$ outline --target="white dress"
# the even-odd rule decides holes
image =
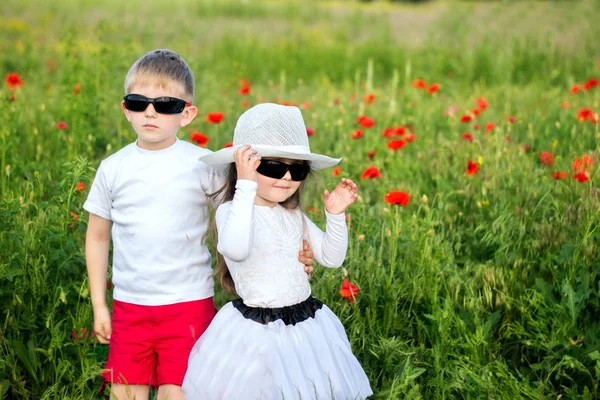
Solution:
[[[218,251],[224,256],[235,283],[236,290],[241,299],[228,303],[220,310],[207,330],[197,342],[191,352],[187,372],[182,386],[188,400],[226,400],[283,399],[288,400],[333,399],[337,400],[364,399],[372,393],[366,374],[352,352],[344,328],[339,320],[329,308],[311,295],[310,286],[303,266],[297,259],[303,236],[309,240],[319,264],[330,267],[339,267],[344,259],[347,247],[347,231],[344,215],[327,215],[326,234],[298,210],[290,211],[278,205],[272,208],[254,205],[257,183],[238,179],[234,200],[222,205],[217,209],[216,218],[219,235]]]

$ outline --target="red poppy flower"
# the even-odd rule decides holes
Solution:
[[[416,135],[411,133],[407,135],[403,138],[408,142],[412,142],[416,140]]]
[[[384,201],[389,204],[393,204],[395,205],[399,204],[403,206],[407,205],[410,199],[410,195],[408,193],[400,191],[392,191],[387,193],[384,197]]]
[[[335,105],[339,105],[340,104],[340,100],[338,98],[334,98],[333,100],[333,104]]]
[[[395,133],[397,136],[401,136],[405,134],[406,132],[406,130],[404,126],[399,126],[395,128]]]
[[[474,139],[473,135],[467,132],[466,132],[462,134],[463,139],[467,140],[468,141],[472,142]]]
[[[584,89],[587,91],[598,86],[598,80],[595,78],[590,78],[584,85]]]
[[[207,121],[212,124],[217,124],[221,123],[224,118],[224,113],[222,112],[211,112],[207,114]]]
[[[64,121],[59,121],[57,124],[57,128],[60,130],[64,130],[68,129],[68,124]]]
[[[245,100],[243,100],[240,104],[242,108],[249,108],[251,104],[249,101]]]
[[[583,109],[579,109],[577,119],[580,121],[589,120],[593,120],[594,114],[593,110],[590,108],[585,108]]]
[[[554,172],[552,175],[555,180],[561,180],[566,178],[567,177],[567,173],[565,172]]]
[[[425,89],[427,86],[426,82],[422,79],[418,79],[416,80],[415,80],[410,84],[414,87],[418,89]]]
[[[511,123],[515,123],[516,121],[516,117],[512,116],[509,116],[507,119],[508,122]]]
[[[371,150],[368,154],[368,158],[371,159],[376,155],[376,151],[374,149],[372,152]]]
[[[228,148],[233,146],[233,143],[231,142],[226,143],[223,147],[224,148]]]
[[[396,135],[396,129],[392,127],[387,127],[389,128],[385,128],[383,132],[383,137],[392,137]]]
[[[578,171],[586,167],[591,167],[593,163],[593,158],[587,155],[584,155],[584,156],[576,158],[572,165],[572,168]]]
[[[12,90],[16,88],[16,87],[20,87],[22,86],[24,82],[20,77],[18,73],[10,73],[6,76],[5,81],[5,83],[9,85],[10,90]]]
[[[306,130],[308,136],[313,136],[315,134],[315,130],[311,128],[307,127]]]
[[[251,90],[250,86],[244,86],[246,87],[241,87],[238,91],[239,94],[243,96],[249,95],[251,91]]]
[[[479,165],[471,160],[470,158],[468,161],[467,169],[466,171],[467,175],[472,175],[477,174],[479,167]]]
[[[428,91],[430,93],[435,93],[439,91],[441,87],[439,83],[433,83],[433,84],[429,86]]]
[[[474,108],[473,110],[472,108],[472,113],[475,117],[480,115],[481,111],[479,108]]]
[[[479,109],[482,110],[486,110],[488,107],[488,103],[484,98],[480,97],[476,99],[477,104]]]
[[[472,120],[472,116],[468,114],[466,114],[461,117],[461,122],[463,123],[467,123],[471,121]]]
[[[527,144],[523,144],[522,143],[521,148],[524,152],[529,152],[531,149],[531,145]]]
[[[81,91],[81,85],[80,83],[76,83],[73,88],[72,92],[76,95],[79,95]]]
[[[346,278],[342,283],[340,291],[340,295],[351,303],[355,302],[355,298],[360,291],[360,289],[356,286],[350,282],[348,278]]]
[[[566,109],[571,108],[572,104],[570,102],[566,102],[566,101],[561,103],[561,107],[562,109]]]
[[[11,97],[9,99],[10,102],[14,102],[16,99],[16,97],[14,92],[15,91],[11,92]]]
[[[580,92],[581,88],[582,87],[578,84],[576,84],[572,86],[570,90],[570,93],[574,95],[575,94],[579,92]]]
[[[401,140],[397,139],[399,140],[392,140],[387,143],[387,147],[395,151],[402,148],[406,146],[407,143],[405,141]]]
[[[190,139],[195,142],[200,146],[204,147],[209,143],[209,139],[207,136],[200,132],[192,132]]]
[[[540,156],[540,160],[541,164],[546,165],[544,166],[549,166],[553,164],[555,159],[554,155],[549,152],[542,152]]]
[[[338,177],[340,174],[342,170],[340,167],[335,167],[332,172],[332,173],[334,177]]]
[[[352,139],[358,139],[362,137],[363,136],[363,132],[360,130],[356,130],[356,131],[351,133],[351,135],[350,135]]]
[[[366,103],[372,103],[375,99],[375,95],[372,93],[371,93],[364,96],[363,101]]]
[[[485,127],[485,133],[489,133],[491,131],[495,128],[495,124],[493,123],[487,123]]]
[[[505,138],[506,141],[509,142],[511,141],[511,139],[510,135],[506,135]]]
[[[583,169],[576,174],[572,177],[578,180],[578,181],[583,183],[588,181],[590,176],[589,172],[584,169]]]
[[[250,85],[250,81],[246,78],[242,78],[241,80],[240,78],[239,85],[241,87],[249,87]]]
[[[380,178],[381,176],[380,170],[376,167],[373,166],[368,168],[362,173],[361,178],[362,179],[367,179]]]
[[[299,107],[305,110],[307,110],[311,108],[311,103],[309,102],[305,102]]]
[[[475,130],[479,130],[480,128],[481,127],[477,124],[474,124],[472,128]]]
[[[361,116],[360,118],[359,116],[358,123],[364,128],[370,128],[374,126],[375,125],[375,121],[371,118],[366,116]]]
[[[77,192],[81,192],[85,190],[85,183],[83,182],[79,182],[75,187],[75,191]]]

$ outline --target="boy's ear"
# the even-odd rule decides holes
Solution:
[[[131,123],[131,113],[130,111],[126,109],[124,102],[123,100],[121,103],[121,107],[124,112],[125,115],[129,122],[130,121]]]
[[[191,106],[187,106],[185,110],[183,112],[183,118],[181,119],[180,126],[181,127],[188,126],[186,125],[190,124],[197,115],[198,111],[197,107],[196,107],[192,105]]]

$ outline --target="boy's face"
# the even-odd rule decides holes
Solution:
[[[141,148],[149,150],[160,150],[168,147],[175,143],[179,128],[186,126],[193,120],[197,113],[197,108],[192,105],[188,106],[179,114],[163,114],[157,113],[152,104],[148,104],[147,108],[143,111],[139,112],[134,112],[126,109],[123,101],[121,105],[127,119],[132,125],[138,136],[137,145]],[[186,100],[183,92],[174,85],[169,85],[167,88],[158,86],[145,84],[146,85],[136,85],[131,88],[131,94],[139,94],[151,98],[157,98],[167,96]]]

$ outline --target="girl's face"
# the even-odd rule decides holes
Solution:
[[[267,177],[258,173],[257,178],[258,187],[255,202],[256,205],[273,207],[277,204],[286,200],[294,194],[298,189],[302,181],[295,181],[291,180],[291,176],[288,170],[282,178],[278,179]],[[288,164],[298,163],[302,163],[302,161],[298,160],[275,158],[268,158]]]

